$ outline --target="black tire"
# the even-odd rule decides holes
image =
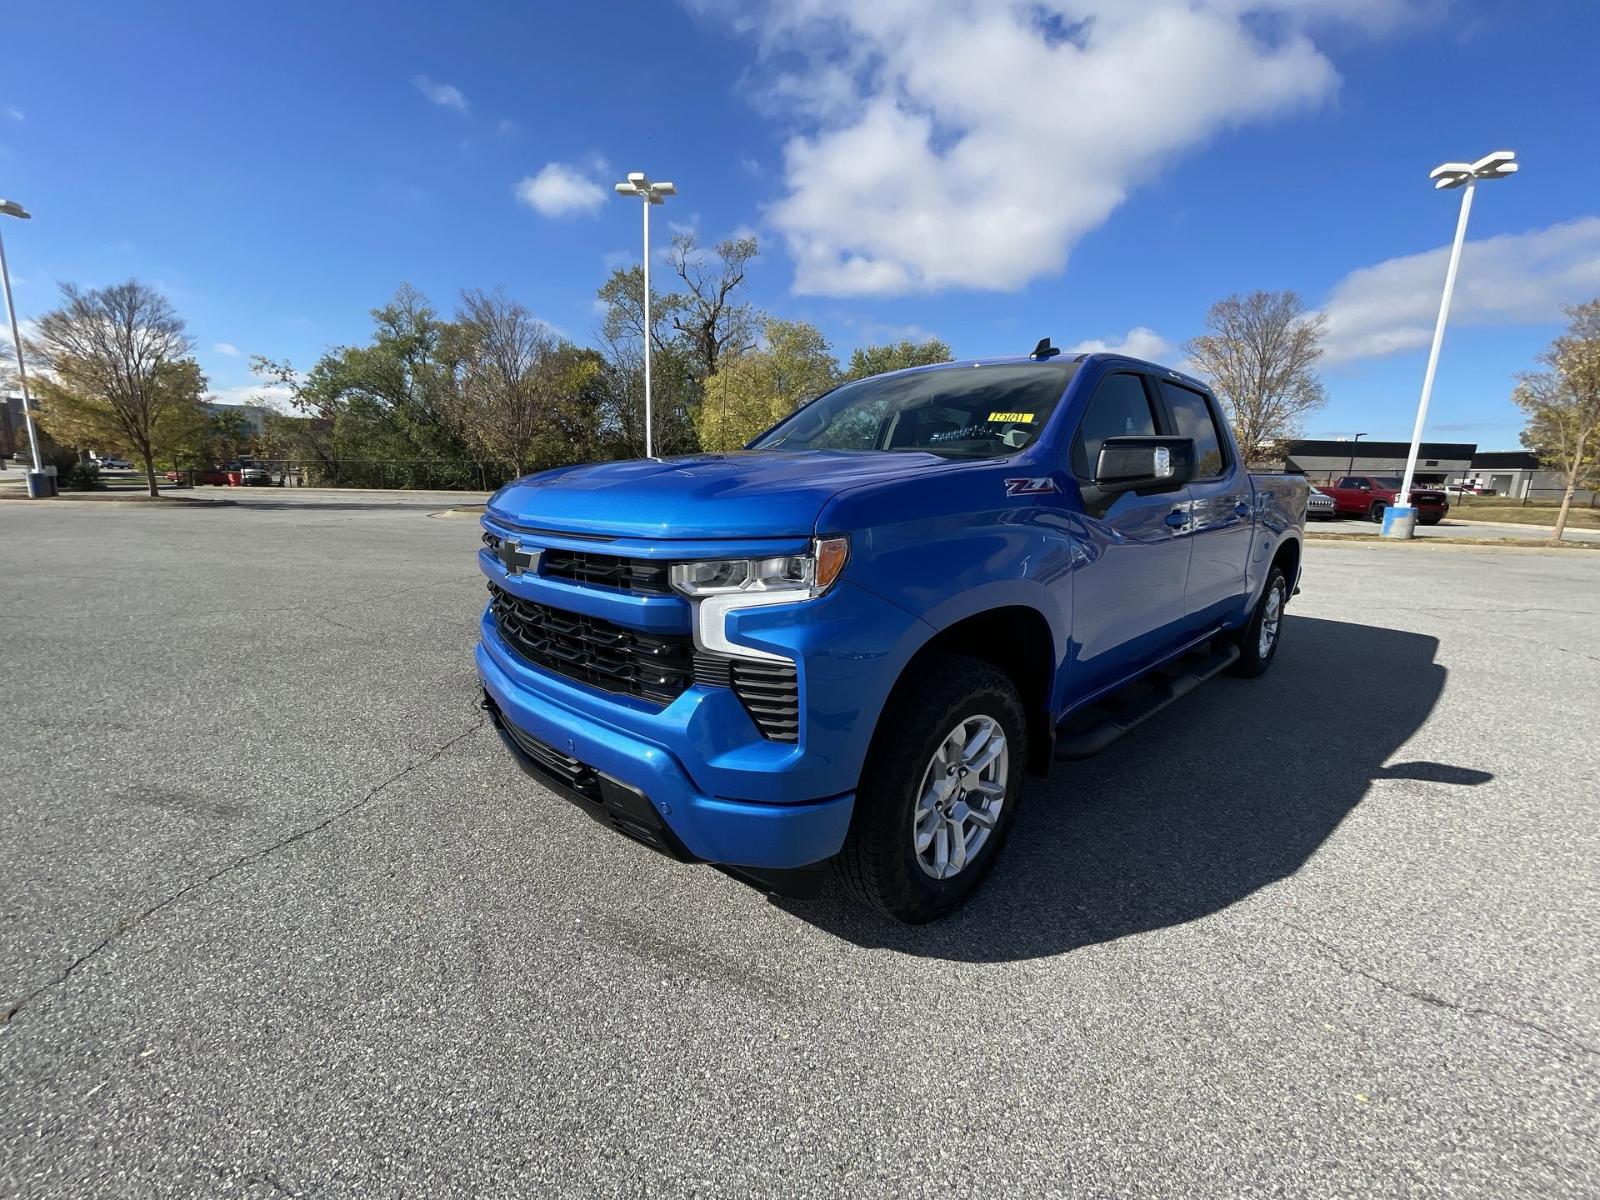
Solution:
[[[1440,524],[1442,517],[1435,515],[1428,516],[1419,516],[1418,523],[1427,526],[1434,526]]]
[[[1231,673],[1248,678],[1259,677],[1265,673],[1274,659],[1281,640],[1283,613],[1289,599],[1288,581],[1281,568],[1274,566],[1271,570],[1261,596],[1248,622],[1234,634],[1234,639],[1240,650],[1240,657],[1230,668]],[[1275,592],[1279,596],[1277,628],[1264,655],[1261,648],[1263,625],[1266,619],[1271,599]]]
[[[962,904],[994,866],[1016,817],[1027,760],[1027,723],[1018,690],[1010,678],[987,661],[950,653],[927,660],[902,680],[880,718],[858,788],[851,828],[836,865],[848,888],[867,904],[904,923],[921,924],[934,920]],[[1004,796],[998,820],[967,865],[951,878],[935,879],[919,864],[913,829],[919,791],[936,752],[961,720],[986,715],[998,724],[1005,738],[1008,761]]]
[[[1388,504],[1383,501],[1376,501],[1372,505],[1369,511],[1369,519],[1374,523],[1382,523]]]

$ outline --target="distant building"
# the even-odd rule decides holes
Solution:
[[[1536,454],[1528,450],[1480,452],[1475,444],[1424,442],[1420,444],[1414,479],[1420,485],[1468,484],[1510,498],[1558,499],[1565,486],[1559,474],[1541,465]],[[1314,482],[1329,482],[1345,474],[1403,475],[1409,449],[1408,442],[1301,440],[1288,443],[1284,458],[1284,470],[1307,475]],[[1581,489],[1575,493],[1575,502],[1589,503],[1593,493]]]
[[[1285,469],[1325,482],[1336,476],[1348,474],[1393,475],[1403,474],[1410,447],[1410,442],[1302,440],[1289,443],[1285,453]],[[1478,452],[1475,444],[1422,442],[1415,470],[1415,482],[1425,485],[1442,485],[1471,470],[1473,456]]]
[[[9,457],[25,444],[26,438],[22,396],[13,395],[0,398],[0,457]]]

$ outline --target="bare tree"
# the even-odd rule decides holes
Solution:
[[[549,422],[547,364],[557,348],[557,338],[527,309],[501,292],[463,291],[458,318],[445,337],[442,356],[452,368],[454,386],[447,389],[444,403],[449,418],[469,444],[487,457],[512,462],[519,477],[533,459],[536,445]]]
[[[1304,416],[1325,404],[1325,391],[1312,368],[1322,352],[1320,345],[1326,322],[1320,314],[1307,313],[1297,293],[1256,291],[1246,296],[1233,295],[1212,305],[1206,317],[1206,333],[1189,340],[1182,349],[1201,374],[1210,381],[1224,404],[1245,462],[1260,462],[1272,456],[1279,443],[1297,434]]]
[[[701,251],[692,232],[673,236],[670,260],[674,271],[688,290],[674,295],[666,318],[688,342],[702,380],[716,373],[725,356],[737,355],[754,347],[760,315],[750,303],[736,300],[733,295],[744,282],[749,261],[758,255],[758,242],[754,236],[728,238],[717,244],[709,256]]]
[[[137,455],[144,465],[150,496],[158,495],[154,457],[171,442],[188,435],[198,417],[205,381],[191,355],[192,346],[183,321],[156,289],[133,279],[121,284],[83,291],[68,283],[62,286],[64,304],[41,317],[30,348],[48,368],[39,385],[44,424],[59,438],[80,444],[91,438]]]
[[[598,434],[597,394],[604,385],[604,358],[560,339],[530,311],[504,292],[464,291],[456,320],[447,330],[440,351],[450,370],[452,383],[443,402],[450,419],[465,441],[486,458],[512,463],[518,476],[553,461],[572,461],[592,451]]]
[[[1522,375],[1512,398],[1528,417],[1521,441],[1563,476],[1564,493],[1552,538],[1558,541],[1563,537],[1574,491],[1585,482],[1600,486],[1600,298],[1566,310],[1571,322],[1566,333],[1556,339],[1541,360],[1550,370]]]

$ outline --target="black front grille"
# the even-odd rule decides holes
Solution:
[[[520,655],[539,666],[597,688],[662,704],[670,703],[689,686],[693,673],[693,645],[690,636],[652,634],[623,627],[602,619],[524,600],[490,583],[491,610],[502,637]]]
[[[570,580],[585,585],[607,587],[625,591],[653,594],[671,594],[667,564],[653,560],[553,548],[543,551],[541,569],[545,576]]]

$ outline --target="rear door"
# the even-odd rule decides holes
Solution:
[[[1078,483],[1086,517],[1086,560],[1075,577],[1073,631],[1078,653],[1073,671],[1074,689],[1079,696],[1135,672],[1176,645],[1182,634],[1184,589],[1191,550],[1181,532],[1186,522],[1186,496],[1182,490],[1143,496],[1131,493],[1103,497],[1093,485],[1093,473],[1105,438],[1166,432],[1148,377],[1133,371],[1114,371],[1100,379],[1070,445],[1071,471]]]
[[[1194,439],[1195,446],[1195,475],[1188,489],[1188,522],[1182,533],[1192,545],[1184,603],[1184,629],[1195,634],[1236,615],[1246,591],[1247,568],[1254,534],[1253,492],[1244,464],[1234,460],[1234,448],[1214,399],[1200,391],[1163,379],[1157,384],[1177,435]]]

